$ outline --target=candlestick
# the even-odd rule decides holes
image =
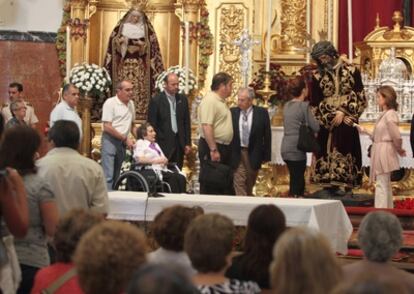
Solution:
[[[352,0],[348,0],[348,41],[348,58],[350,63],[353,63],[353,39],[352,20]]]
[[[272,0],[268,0],[268,20],[267,25],[266,52],[266,72],[269,72],[270,70],[270,44],[271,30],[272,12]]]
[[[308,49],[306,52],[306,63],[309,64],[310,62],[310,54],[309,50],[310,46],[311,26],[311,1],[309,0],[307,0],[306,7],[306,31],[308,36],[306,44]]]
[[[275,94],[277,94],[277,92],[271,89],[270,86],[271,85],[270,76],[269,72],[266,72],[265,75],[264,84],[263,82],[264,88],[260,90],[257,90],[257,93],[263,97],[264,103],[263,107],[267,109],[269,105],[268,106],[268,102],[271,96]]]
[[[189,92],[189,59],[190,51],[189,53],[190,47],[190,34],[189,23],[187,20],[185,23],[185,60],[184,58],[185,66],[185,94],[188,94]]]
[[[71,66],[71,30],[69,24],[66,28],[66,83],[69,83],[69,78]]]

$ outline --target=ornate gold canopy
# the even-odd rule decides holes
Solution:
[[[376,78],[378,74],[381,61],[389,57],[390,55],[390,48],[395,46],[396,52],[396,57],[402,60],[407,67],[408,73],[411,74],[414,68],[414,28],[406,26],[402,27],[401,25],[403,18],[400,11],[395,11],[392,18],[395,23],[392,28],[386,27],[380,27],[380,21],[378,15],[377,17],[375,29],[367,35],[362,42],[355,43],[356,51],[356,55],[360,57],[361,72],[372,78]]]

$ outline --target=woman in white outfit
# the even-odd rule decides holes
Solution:
[[[161,148],[156,142],[156,133],[152,125],[148,123],[144,123],[137,129],[137,136],[138,140],[135,145],[134,152],[134,158],[137,163],[143,165],[151,165],[151,167],[159,176],[163,180],[169,184],[173,193],[186,193],[186,178],[180,173],[171,171],[167,167],[168,161]]]
[[[370,183],[376,180],[375,199],[375,208],[393,208],[393,203],[392,190],[390,178],[391,172],[400,168],[398,155],[405,157],[406,153],[402,146],[402,140],[398,125],[398,117],[397,112],[398,104],[396,100],[396,91],[390,86],[380,86],[377,91],[377,102],[379,106],[383,111],[376,122],[372,133],[357,124],[359,132],[368,134],[373,142],[371,152]]]

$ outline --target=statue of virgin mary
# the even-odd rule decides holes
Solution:
[[[117,83],[123,80],[129,80],[134,85],[133,96],[136,112],[136,119],[144,121],[147,117],[147,113],[149,100],[153,95],[155,91],[155,82],[158,75],[164,71],[164,69],[158,41],[153,27],[144,12],[134,9],[130,9],[124,17],[119,22],[114,29],[110,37],[106,56],[104,64],[112,79],[112,94],[115,95]]]

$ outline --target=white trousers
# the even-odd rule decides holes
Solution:
[[[376,176],[375,201],[375,208],[393,208],[393,200],[391,184],[390,178],[391,174],[389,173],[386,173],[377,175]]]

